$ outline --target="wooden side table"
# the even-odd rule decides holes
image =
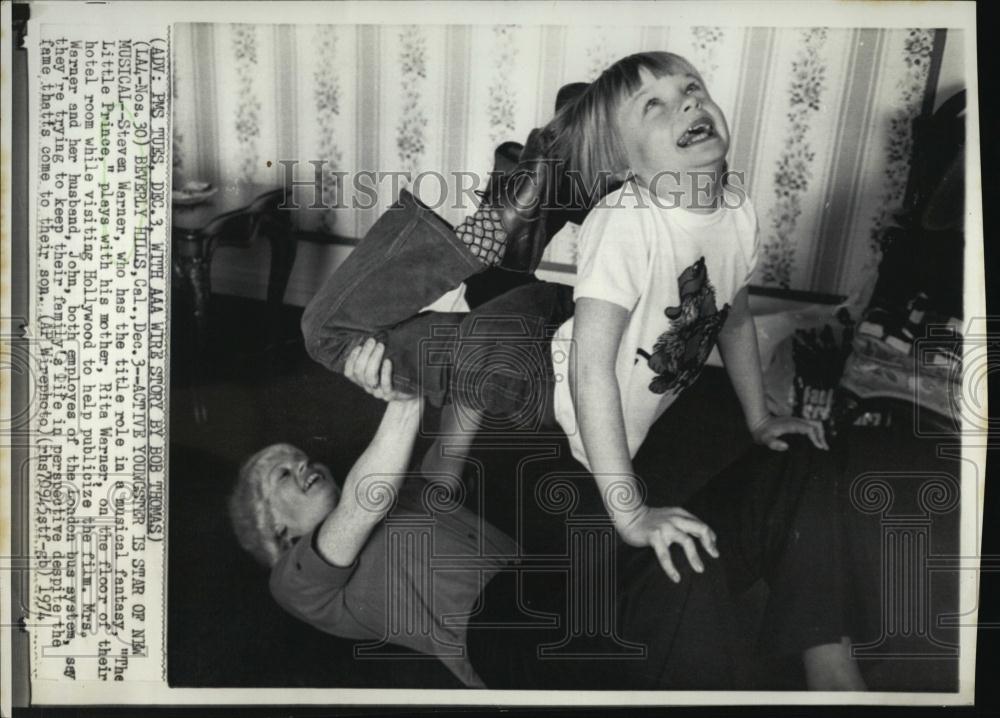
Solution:
[[[195,418],[200,424],[207,419],[207,411],[198,394],[204,378],[211,290],[211,265],[215,250],[221,246],[249,247],[260,235],[266,237],[270,244],[271,256],[267,297],[268,312],[267,327],[269,342],[276,342],[280,325],[280,311],[295,257],[297,244],[288,213],[277,210],[284,197],[284,188],[272,185],[248,184],[222,188],[211,198],[196,205],[174,205],[172,213],[172,261],[173,287],[190,308],[194,331],[193,381],[195,397]]]

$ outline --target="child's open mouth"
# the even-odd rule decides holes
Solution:
[[[677,142],[677,146],[684,148],[711,138],[716,135],[714,125],[712,121],[709,117],[704,117],[697,120],[685,131]]]

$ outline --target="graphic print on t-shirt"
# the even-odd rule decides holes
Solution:
[[[678,278],[680,306],[667,306],[664,312],[671,323],[667,331],[660,335],[655,344],[651,355],[640,348],[637,352],[647,360],[649,368],[658,374],[650,383],[649,390],[654,393],[661,394],[671,391],[681,392],[695,380],[708,357],[717,335],[727,318],[730,306],[726,303],[721,310],[717,309],[715,291],[709,279],[704,256],[682,272]]]

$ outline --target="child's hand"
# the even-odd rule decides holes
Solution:
[[[822,422],[794,417],[768,416],[751,429],[751,433],[755,442],[777,451],[786,451],[789,447],[787,443],[779,438],[783,435],[795,433],[807,435],[812,443],[819,449],[829,450],[829,446],[826,441]]]
[[[392,361],[384,358],[385,345],[370,338],[350,351],[345,364],[344,376],[373,396],[387,402],[415,400],[419,397],[394,389],[392,382]]]
[[[705,523],[681,507],[652,508],[644,506],[638,511],[624,520],[628,522],[619,526],[618,530],[624,541],[633,546],[650,546],[654,551],[662,567],[670,579],[676,583],[680,583],[681,575],[674,565],[670,553],[670,546],[675,543],[680,545],[693,569],[700,574],[704,571],[704,565],[698,552],[695,537],[700,540],[706,552],[714,558],[718,558],[719,554],[716,544],[716,535]]]

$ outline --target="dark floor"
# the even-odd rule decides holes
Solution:
[[[241,461],[266,444],[288,440],[331,467],[335,475],[343,476],[371,437],[385,405],[307,359],[298,336],[299,309],[286,307],[280,322],[284,340],[270,341],[264,330],[266,312],[262,302],[215,296],[212,307],[208,371],[200,389],[191,386],[189,335],[180,320],[175,323],[172,349],[168,627],[169,681],[174,686],[282,686],[434,688],[460,687],[450,672],[435,660],[354,661],[351,643],[322,633],[286,615],[268,595],[267,574],[237,547],[228,524],[224,504]],[[650,504],[678,504],[749,445],[735,397],[722,370],[709,369],[656,425],[635,460],[636,471],[648,482]],[[871,687],[886,690],[952,690],[958,666],[947,643],[954,641],[954,629],[907,627],[901,636],[892,620],[887,636],[877,597],[888,591],[882,580],[886,516],[859,513],[851,519],[857,535],[869,537],[856,561],[858,577],[870,587],[867,604],[857,610],[867,618],[865,638],[877,644],[862,665]],[[897,495],[916,496],[916,470],[958,476],[957,461],[937,459],[933,442],[915,440],[907,431],[853,430],[849,472],[890,471]],[[511,532],[515,510],[509,477],[515,476],[517,452],[489,449],[486,435],[475,453],[485,466],[482,487],[487,519]],[[957,552],[957,509],[933,518],[929,535],[932,554]],[[938,573],[929,578],[923,599],[934,616],[954,605],[954,574]],[[556,520],[538,523],[527,538],[527,551],[542,550],[565,535]],[[561,467],[576,468],[571,460],[551,459],[537,467],[538,475]],[[208,410],[205,423],[193,421],[196,400]],[[798,688],[799,676],[792,671],[781,687]],[[747,616],[754,616],[755,601],[749,600]],[[569,451],[562,439],[562,456]]]

